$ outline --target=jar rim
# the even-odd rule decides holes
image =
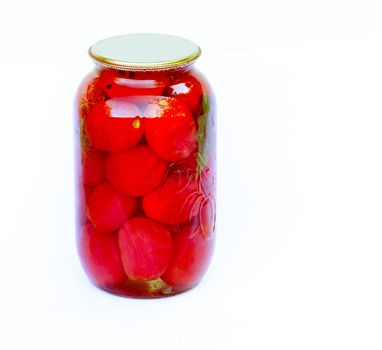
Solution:
[[[138,71],[157,70],[169,70],[186,67],[194,62],[201,54],[201,48],[188,39],[173,35],[154,33],[133,33],[110,37],[99,41],[90,47],[88,53],[97,65],[108,68],[112,68],[122,70],[134,70]]]

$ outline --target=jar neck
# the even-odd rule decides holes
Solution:
[[[104,66],[100,64],[95,66],[96,71],[102,74],[104,72],[118,72],[119,76],[133,79],[140,76],[149,76],[172,75],[176,75],[188,73],[194,69],[193,63],[184,66],[168,69],[161,69],[139,70],[130,69],[114,68]]]

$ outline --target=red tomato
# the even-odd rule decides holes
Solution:
[[[86,91],[86,98],[89,103],[98,103],[104,101],[106,96],[102,88],[102,85],[101,80],[99,76],[96,76],[89,82]]]
[[[215,179],[215,170],[209,167],[215,165],[209,161],[198,172],[196,159],[192,157],[187,158],[187,159],[171,164],[169,168],[169,172],[170,177],[181,176],[187,177],[188,179],[195,178],[196,182],[197,194],[190,196],[190,202],[193,202],[193,208],[190,213],[192,218],[191,222],[197,229],[199,233],[206,237],[210,236],[214,231],[215,223],[216,209],[215,194],[216,190]]]
[[[137,106],[127,101],[123,98],[111,99],[103,103],[98,104],[91,108],[86,119],[84,128],[87,139],[91,145],[100,150],[110,152],[118,152],[135,146],[140,140],[143,134],[143,124],[141,118],[139,117],[141,113]]]
[[[166,270],[172,254],[173,244],[171,236],[168,230],[165,226],[148,219],[141,217],[135,217],[127,222],[119,231],[119,243],[121,251],[122,260],[125,271],[129,278],[136,280],[150,280],[158,278]]]
[[[162,95],[163,90],[167,86],[169,79],[165,73],[143,72],[130,72],[109,70],[111,71],[105,71],[101,74],[102,86],[105,93],[111,98],[118,97],[146,95],[150,95],[157,96]]]
[[[201,106],[202,88],[201,83],[197,79],[190,75],[185,74],[175,78],[171,85],[166,88],[163,94],[167,96],[175,97],[184,101],[185,103],[195,116],[199,116]]]
[[[77,212],[76,210],[77,216],[77,222],[81,225],[85,224],[88,220],[86,212],[86,208],[91,194],[94,189],[94,187],[93,186],[89,186],[82,184],[78,184],[78,188],[77,189],[78,193]]]
[[[83,187],[84,189],[84,195],[85,203],[88,203],[90,197],[94,189],[94,187],[84,185]]]
[[[82,182],[86,185],[92,186],[99,183],[105,179],[105,165],[106,157],[103,153],[93,149],[87,149],[81,154],[82,176]]]
[[[109,181],[115,189],[127,195],[134,196],[139,196],[144,195],[152,191],[159,185],[165,174],[167,167],[167,163],[158,157],[146,146],[140,145],[130,150],[123,152],[109,155],[106,162],[106,174]]]
[[[116,191],[107,183],[102,183],[95,188],[88,201],[87,213],[89,219],[97,230],[101,232],[110,232],[119,229],[122,225],[134,212],[137,206],[137,202],[136,198],[127,196]]]
[[[122,283],[127,279],[123,266],[118,241],[118,237],[115,232],[109,233],[99,233],[90,223],[82,227],[79,239],[79,249],[82,262],[85,270],[91,279],[94,280],[95,284],[102,287],[106,287]]]
[[[79,98],[80,116],[87,115],[89,108],[93,105],[101,102],[105,100],[106,96],[102,88],[99,75],[90,79],[90,80],[85,87],[85,91],[81,93]]]
[[[199,206],[202,202],[203,198],[203,194],[198,191],[198,183],[193,175],[189,176],[174,174],[167,179],[164,184],[154,191],[146,195],[143,199],[142,205],[146,215],[155,220],[169,225],[181,223],[191,219],[195,215],[197,214]]]
[[[193,226],[191,225],[182,228],[179,234],[174,239],[174,251],[169,265],[166,271],[161,277],[161,279],[178,291],[186,290],[196,285],[201,279],[208,267],[213,251],[215,238],[214,236],[208,239],[204,239],[201,235],[195,234]]]
[[[145,117],[145,134],[147,142],[152,149],[156,153],[162,158],[169,161],[176,161],[184,159],[190,156],[197,148],[197,129],[192,114],[186,105],[181,101],[174,98],[163,98],[153,99],[148,105],[144,113]]]

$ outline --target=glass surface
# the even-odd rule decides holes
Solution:
[[[215,226],[216,164],[214,98],[206,79],[189,66],[187,69],[143,72],[108,69],[97,69],[87,76],[78,92],[76,121],[78,146],[77,197],[78,201],[77,220],[77,241],[82,264],[90,279],[99,287],[115,294],[136,297],[161,297],[180,293],[193,287],[199,282],[209,265],[215,242]]]

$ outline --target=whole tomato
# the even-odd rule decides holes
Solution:
[[[209,264],[214,248],[214,236],[207,239],[196,233],[195,233],[193,225],[189,225],[182,228],[179,233],[174,239],[174,251],[169,266],[161,277],[161,279],[178,291],[186,290],[196,285],[200,280],[204,274]]]
[[[105,154],[96,150],[90,148],[85,150],[81,154],[81,174],[82,182],[86,185],[93,186],[101,182],[105,179],[105,166],[106,158]]]
[[[125,281],[127,277],[123,267],[117,235],[115,232],[107,233],[99,233],[91,224],[87,224],[82,227],[79,238],[79,249],[83,265],[86,271],[96,284],[102,287],[106,287],[119,284]]]
[[[119,243],[121,251],[122,260],[125,271],[129,278],[136,280],[151,280],[160,277],[166,269],[169,263],[172,253],[173,245],[172,238],[168,230],[165,226],[144,217],[136,217],[127,221],[119,231]]]
[[[174,174],[167,179],[162,185],[152,192],[143,197],[142,206],[147,216],[157,221],[167,224],[178,224],[189,220],[198,213],[198,207],[202,200],[203,195],[198,192],[198,184],[194,176],[186,176],[182,174]]]
[[[186,158],[196,151],[197,147],[197,129],[191,112],[184,102],[175,98],[167,97],[153,99],[148,105],[144,113],[145,118],[145,134],[147,142],[154,152],[167,161],[178,161]]]
[[[146,146],[142,145],[123,152],[110,154],[107,159],[106,164],[106,172],[107,178],[113,187],[124,194],[131,196],[142,196],[154,190],[161,182],[167,170],[167,163],[161,159]]]
[[[201,100],[203,91],[201,83],[194,77],[189,74],[183,74],[176,77],[165,90],[164,93],[165,96],[175,97],[182,100],[188,107],[195,116],[199,115],[201,106]]]
[[[94,147],[100,150],[108,152],[118,152],[135,146],[141,140],[143,133],[143,122],[140,116],[141,113],[138,107],[124,98],[115,98],[98,104],[90,108],[89,112],[84,122],[84,129],[86,140]]]
[[[135,212],[137,205],[137,199],[120,193],[113,189],[111,185],[107,183],[100,183],[93,191],[88,200],[87,212],[89,220],[91,221],[96,229],[101,232],[110,232],[119,229],[126,220]]]

